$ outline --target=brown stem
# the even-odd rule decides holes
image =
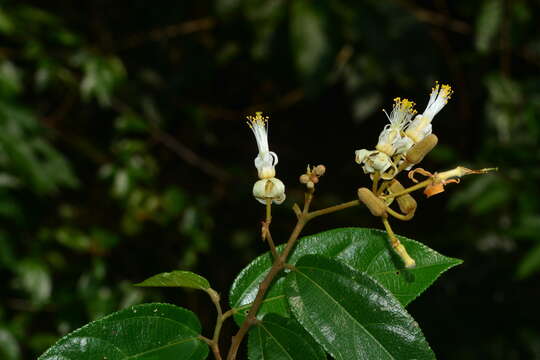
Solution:
[[[313,197],[313,188],[306,193],[304,207],[301,212],[295,211],[298,218],[296,225],[291,234],[286,244],[284,249],[279,256],[275,256],[273,264],[268,273],[259,286],[257,294],[253,302],[246,318],[242,324],[236,335],[233,336],[231,346],[226,360],[235,360],[240,344],[252,325],[256,324],[257,320],[256,316],[258,311],[262,305],[266,294],[274,279],[284,268],[291,266],[285,263],[289,255],[297,241],[302,230],[307,223],[312,219],[319,216],[331,213],[361,204],[359,200],[355,200],[323,209],[311,212],[309,210]]]
[[[256,324],[257,321],[256,316],[258,311],[262,305],[265,296],[274,279],[285,267],[285,263],[297,240],[303,228],[309,220],[309,209],[313,196],[313,190],[308,190],[305,197],[304,207],[301,214],[298,219],[297,223],[290,236],[282,253],[275,259],[271,268],[259,286],[259,289],[246,318],[238,331],[233,337],[231,347],[227,356],[227,360],[235,360],[241,343],[252,325]]]
[[[281,257],[274,260],[274,263],[269,272],[259,286],[258,292],[251,308],[250,309],[247,317],[242,324],[236,335],[232,336],[232,343],[226,360],[232,360],[236,359],[237,352],[242,341],[249,329],[256,321],[256,314],[262,304],[264,297],[274,278],[283,268],[283,264],[279,265]]]
[[[272,237],[269,229],[267,229],[266,238],[267,241],[270,248],[270,250],[274,259],[277,259],[279,255],[278,254],[276,249],[275,244]]]

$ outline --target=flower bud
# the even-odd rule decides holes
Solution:
[[[417,203],[413,197],[409,194],[406,194],[398,197],[397,198],[398,205],[401,211],[405,214],[409,214],[415,211],[417,207]],[[393,180],[393,181],[389,188],[390,193],[398,193],[404,190],[404,187],[397,180]]]
[[[300,183],[305,184],[306,184],[310,181],[310,177],[306,174],[304,174],[299,177],[299,179]]]
[[[358,188],[358,196],[361,202],[365,204],[366,206],[374,216],[380,217],[386,215],[386,206],[382,200],[375,196],[372,191],[366,188]]]
[[[438,139],[436,135],[430,134],[423,139],[412,147],[406,154],[406,161],[410,164],[416,164],[420,163],[429,152],[437,145]]]
[[[326,169],[324,165],[317,165],[313,170],[313,172],[315,175],[320,177],[321,176],[325,174]]]
[[[285,192],[285,187],[283,183],[279,179],[275,178],[270,178],[268,179],[262,179],[256,182],[253,187],[253,195],[257,200],[265,205],[267,200],[272,200],[276,204],[282,204],[286,197]]]

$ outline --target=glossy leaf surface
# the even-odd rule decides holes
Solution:
[[[286,277],[285,290],[291,310],[295,317],[312,336],[337,360],[372,359],[436,359],[426,341],[418,325],[393,295],[376,281],[366,274],[358,271],[338,261],[318,255],[307,255],[298,261],[295,269]]]
[[[166,360],[196,360],[205,359],[208,354],[208,346],[198,338],[201,331],[201,326],[196,316],[191,311],[169,304],[152,303],[134,306],[112,314],[89,324],[63,337],[40,357],[39,360],[93,360],[97,359],[118,360],[149,360],[153,359]]]
[[[444,256],[416,241],[401,236],[397,236],[407,249],[410,255],[416,260],[417,266],[413,269],[404,269],[399,259],[389,247],[386,232],[374,229],[356,228],[342,228],[311,235],[300,239],[289,260],[292,265],[301,257],[310,254],[318,254],[337,259],[360,271],[364,271],[378,281],[387,289],[393,293],[404,306],[411,302],[437,279],[446,270],[461,263],[461,260]],[[242,309],[236,317],[236,322],[241,322],[256,294],[259,285],[271,266],[271,255],[267,253],[260,256],[243,269],[234,282],[230,294],[230,306]],[[286,317],[290,316],[284,296],[282,275],[269,289],[265,302],[259,312],[259,316],[269,313],[276,313]]]
[[[189,271],[173,271],[171,272],[161,273],[151,277],[134,286],[147,287],[184,287],[202,290],[206,290],[210,288],[210,284],[206,279],[199,275]]]
[[[279,360],[283,359],[292,360],[302,360],[306,359],[315,360],[322,360],[326,359],[325,353],[322,349],[306,331],[302,327],[296,320],[289,318],[284,318],[278,315],[273,314],[269,314],[249,331],[248,350],[249,360]]]

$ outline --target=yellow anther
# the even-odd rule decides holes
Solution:
[[[256,125],[263,126],[268,122],[269,118],[268,116],[263,116],[262,114],[264,113],[260,112],[256,112],[254,116],[249,115],[245,117],[248,119],[247,123],[251,129],[253,125]]]
[[[450,85],[442,85],[439,94],[439,96],[441,96],[448,100],[449,98],[450,100],[452,93],[453,95],[453,91]]]
[[[417,112],[414,109],[415,103],[405,98],[403,99],[402,99],[398,97],[394,99],[394,109],[397,111],[408,113],[413,115]]]

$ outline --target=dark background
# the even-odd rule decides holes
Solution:
[[[408,307],[440,359],[540,359],[540,322],[538,272],[540,266],[539,215],[540,61],[539,2],[531,0],[339,1],[279,0],[117,1],[0,1],[0,315],[0,359],[34,359],[62,335],[94,319],[137,302],[166,301],[190,308],[199,315],[208,335],[213,325],[213,308],[204,294],[179,290],[141,290],[130,286],[156,273],[184,268],[203,274],[225,298],[236,273],[266,248],[259,238],[259,224],[265,209],[250,196],[256,177],[253,160],[258,151],[244,116],[260,110],[270,115],[270,148],[279,155],[278,176],[287,185],[287,202],[274,209],[273,237],[283,243],[295,222],[290,207],[304,196],[297,180],[308,164],[326,164],[327,172],[318,187],[315,209],[353,199],[357,188],[370,183],[354,160],[354,150],[373,147],[386,120],[382,108],[390,110],[394,96],[413,98],[422,112],[435,79],[452,85],[456,93],[432,125],[440,143],[421,166],[431,171],[444,170],[460,165],[476,168],[499,166],[498,174],[464,178],[460,185],[450,184],[445,192],[429,199],[418,193],[419,207],[414,221],[394,224],[396,233],[416,239],[446,255],[463,259],[464,264],[450,271]],[[355,208],[315,220],[304,230],[307,234],[342,226],[381,227],[365,209]],[[223,338],[229,339],[236,327],[228,322]]]

